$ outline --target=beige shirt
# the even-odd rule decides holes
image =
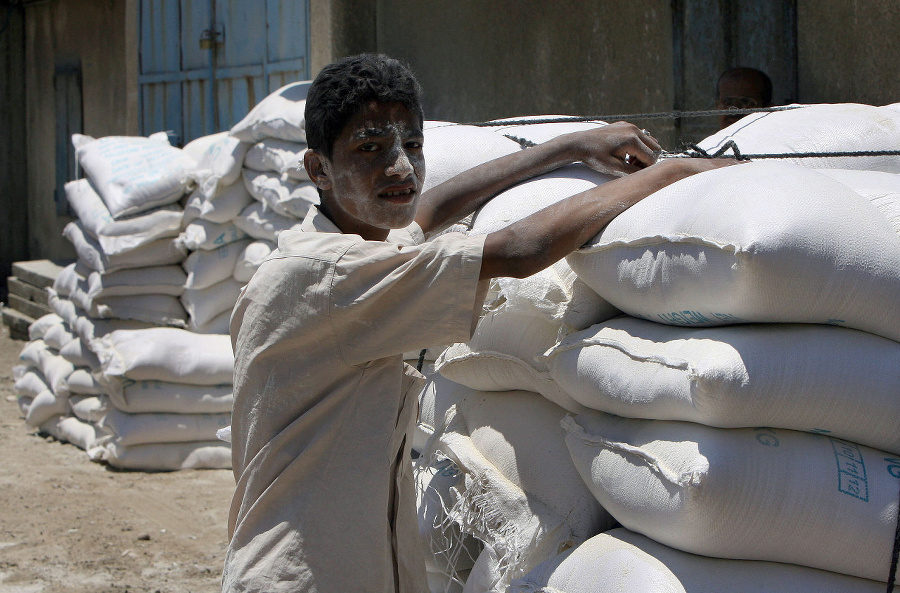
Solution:
[[[449,233],[426,243],[417,225],[392,233],[387,242],[365,241],[359,235],[344,234],[314,206],[300,228],[280,234],[278,250],[264,262],[240,295],[230,323],[235,356],[232,459],[237,485],[229,516],[229,543],[223,576],[223,591],[350,593],[423,593],[427,588],[416,522],[410,447],[422,377],[402,361],[402,354],[436,344],[468,341],[482,303],[484,283],[479,283],[484,237]]]

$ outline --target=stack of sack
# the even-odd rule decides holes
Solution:
[[[900,293],[900,156],[762,160],[698,174],[657,192],[619,216],[583,248],[547,270],[523,280],[499,279],[471,341],[442,351],[421,399],[417,464],[420,529],[429,557],[431,591],[585,593],[598,590],[636,591],[883,591],[890,574],[900,495]],[[895,150],[900,111],[898,106],[822,105],[748,117],[701,143],[707,151],[734,139],[743,154]],[[490,232],[602,179],[573,166],[509,189],[477,213],[470,232]],[[513,135],[538,142],[553,136],[552,123],[518,128]]]

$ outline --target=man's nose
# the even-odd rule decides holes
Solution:
[[[399,176],[404,178],[413,173],[413,167],[404,149],[398,148],[395,152],[395,154],[392,159],[392,164],[387,167],[386,174],[390,176]]]

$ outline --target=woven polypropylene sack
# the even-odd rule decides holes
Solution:
[[[748,593],[884,593],[883,583],[810,568],[770,562],[718,559],[681,552],[623,528],[618,528],[593,537],[579,546],[541,564],[526,576],[512,583],[507,593],[595,593],[599,591],[614,591],[621,593]]]
[[[884,452],[823,435],[771,428],[719,429],[688,422],[625,419],[596,411],[564,419],[566,442],[579,473],[605,508],[626,528],[683,551],[722,558],[784,562],[880,581],[888,579],[898,514],[898,493],[900,489],[900,459]]]
[[[261,101],[239,122],[231,128],[231,135],[244,142],[255,143],[267,138],[275,138],[288,141],[306,143],[305,124],[305,103],[311,81],[302,81],[288,84],[276,90]]]
[[[820,169],[818,171],[846,185],[870,201],[886,218],[896,232],[900,235],[900,174],[876,171],[835,169]]]
[[[426,176],[422,191],[430,189],[474,167],[521,150],[519,143],[494,133],[489,129],[446,122],[429,121],[425,123],[423,151],[426,164]]]
[[[750,324],[712,328],[681,328],[623,316],[567,336],[546,358],[549,376],[578,403],[589,408],[626,417],[665,420],[684,420],[724,428],[767,426],[824,433],[900,455],[900,398],[900,373],[890,369],[900,369],[900,343],[868,333],[840,327],[806,324]]]
[[[698,143],[700,147],[710,153],[714,153],[730,141],[734,141],[742,154],[767,154],[786,155],[787,160],[806,167],[873,170],[900,173],[900,155],[878,156],[854,156],[799,158],[790,158],[790,154],[877,151],[894,151],[898,149],[897,138],[900,133],[900,112],[890,106],[881,107],[852,103],[806,105],[789,110],[750,114]]]
[[[622,213],[584,247],[566,258],[580,278],[609,302],[630,315],[668,324],[706,326],[751,322],[791,322],[837,324],[900,340],[900,307],[890,305],[900,301],[900,239],[886,219],[870,202],[844,185],[809,168],[784,163],[751,163],[702,172],[658,191]]]

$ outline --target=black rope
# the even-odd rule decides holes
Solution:
[[[427,349],[422,349],[419,355],[419,356],[416,368],[417,371],[421,372],[424,364],[425,354],[426,356]]]
[[[583,122],[617,120],[683,118],[717,116],[725,114],[730,115],[745,115],[753,113],[764,113],[796,109],[806,107],[810,105],[788,105],[765,108],[715,110],[653,112],[643,113],[584,116],[566,116],[547,118],[536,117],[500,120],[495,120],[484,122],[473,122],[452,125],[466,125],[482,127],[495,127],[549,123]]]
[[[878,156],[900,156],[900,150],[856,151],[799,152],[795,153],[773,153],[747,154],[740,151],[734,140],[729,140],[719,149],[711,153],[692,143],[686,143],[684,153],[662,153],[663,158],[712,158],[731,157],[737,160],[748,160],[790,158],[812,158]]]
[[[898,557],[900,557],[900,500],[898,500],[898,510],[897,525],[895,531],[895,535],[892,554],[892,559],[887,584],[886,593],[893,593],[898,565]]]

